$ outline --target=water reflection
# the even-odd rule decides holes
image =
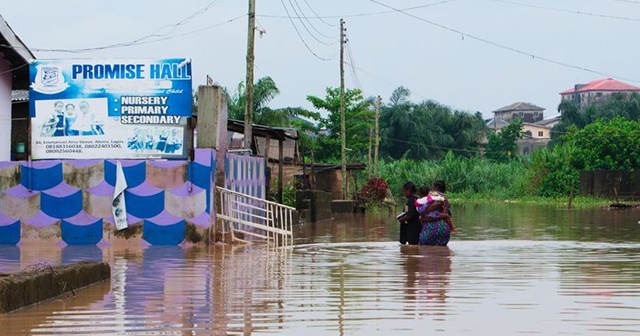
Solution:
[[[20,249],[16,246],[6,246],[0,245],[0,273],[9,273],[19,271],[20,265]]]
[[[401,249],[403,264],[406,274],[405,295],[405,302],[409,305],[405,309],[414,311],[418,315],[445,315],[447,310],[446,305],[449,287],[449,279],[451,271],[451,251],[449,247],[427,246],[402,246]]]
[[[66,247],[54,251],[20,247],[0,247],[0,269],[15,269],[39,257],[64,263],[82,260],[107,260],[112,266],[112,281],[78,291],[76,297],[53,300],[0,318],[4,335],[54,334],[162,335],[393,335],[419,332],[458,335],[572,334],[581,335],[640,334],[640,244],[637,236],[628,236],[638,230],[636,212],[585,212],[535,207],[528,212],[516,207],[508,214],[502,205],[491,205],[487,209],[457,206],[456,213],[461,232],[448,247],[400,246],[396,244],[397,226],[392,217],[352,215],[322,223],[308,223],[297,228],[297,246],[292,249],[273,249],[258,245],[192,248],[170,247]]]

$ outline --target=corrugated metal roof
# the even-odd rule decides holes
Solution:
[[[602,91],[624,92],[627,91],[636,91],[640,92],[640,87],[638,87],[615,80],[611,78],[602,79],[593,81],[586,84],[578,84],[577,92]],[[571,88],[564,91],[560,93],[561,95],[572,94],[576,92],[575,88]]]
[[[29,91],[27,90],[12,90],[11,93],[11,101],[14,102],[28,102],[29,100]]]
[[[545,109],[543,108],[530,103],[520,102],[518,102],[501,108],[494,111],[494,113],[504,112],[517,111],[544,111]]]

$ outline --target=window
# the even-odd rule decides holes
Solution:
[[[532,132],[529,130],[528,129],[525,133],[525,136],[530,137],[532,136]]]
[[[542,131],[538,131],[538,135],[539,137],[543,137],[544,136],[544,132]]]

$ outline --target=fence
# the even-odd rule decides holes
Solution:
[[[595,170],[593,171],[582,171],[580,174],[580,193],[583,195],[590,195],[602,197],[640,197],[640,170],[631,171],[609,170]]]
[[[216,187],[216,197],[219,197],[220,206],[216,217],[224,221],[223,232],[230,232],[234,241],[249,242],[265,242],[279,246],[293,246],[293,240],[292,227],[293,225],[295,208],[290,207],[280,204],[220,187]]]

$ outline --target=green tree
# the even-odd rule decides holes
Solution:
[[[260,78],[254,85],[253,116],[253,122],[256,124],[274,127],[290,127],[295,126],[292,122],[296,116],[302,116],[314,120],[318,120],[319,114],[307,110],[300,107],[289,107],[273,109],[267,105],[280,93],[275,81],[269,76]],[[244,120],[246,104],[245,86],[245,82],[240,82],[235,91],[231,94],[225,89],[228,99],[228,112],[229,118],[239,120]]]
[[[487,152],[486,154],[487,158],[499,161],[506,161],[512,158],[516,157],[517,147],[516,141],[522,138],[524,134],[523,131],[523,122],[518,118],[511,120],[510,124],[500,129],[500,132],[488,134],[488,143],[486,148]]]
[[[528,175],[530,189],[530,193],[535,195],[547,197],[556,196],[566,196],[570,193],[571,187],[575,190],[579,190],[579,176],[580,170],[575,167],[580,166],[576,153],[576,149],[571,142],[563,145],[550,148],[544,148],[534,151],[530,157]]]
[[[254,123],[265,125],[265,121],[269,121],[269,115],[271,111],[268,105],[280,92],[275,82],[272,78],[267,76],[259,79],[254,85],[253,109],[254,113],[253,117]],[[228,108],[229,118],[239,120],[244,120],[246,104],[245,82],[240,82],[233,94],[229,94],[227,89],[228,101]]]
[[[360,158],[364,157],[368,150],[369,136],[369,130],[373,124],[374,112],[370,109],[370,105],[369,101],[365,100],[361,90],[357,89],[347,89],[345,93],[346,146],[350,152],[350,156]],[[307,99],[315,108],[329,112],[327,117],[320,120],[320,128],[327,129],[327,134],[319,134],[316,145],[316,159],[319,161],[336,161],[340,160],[341,154],[341,145],[340,134],[341,126],[340,103],[340,88],[326,88],[326,94],[325,98],[321,98],[314,96],[307,96]]]
[[[451,149],[459,155],[470,156],[478,151],[480,140],[486,135],[486,126],[480,113],[473,114],[462,111],[458,111],[434,101],[428,100],[417,104],[409,101],[410,91],[404,87],[398,87],[392,94],[388,104],[382,108],[380,122],[382,131],[381,135],[383,139],[381,149],[384,156],[394,159],[406,158],[415,160],[426,159],[442,159]]]
[[[582,107],[577,106],[573,101],[565,100],[559,105],[558,110],[561,114],[561,122],[556,125],[552,130],[552,145],[562,144],[564,141],[562,137],[572,126],[581,129],[598,120],[612,120],[618,117],[635,121],[640,121],[640,95],[637,93],[614,93],[604,101],[598,102]]]
[[[629,120],[619,117],[611,120],[599,120],[586,126],[585,128],[571,132],[564,137],[565,142],[575,145],[575,156],[576,168],[589,170],[598,169],[627,170],[640,169],[640,122]]]

